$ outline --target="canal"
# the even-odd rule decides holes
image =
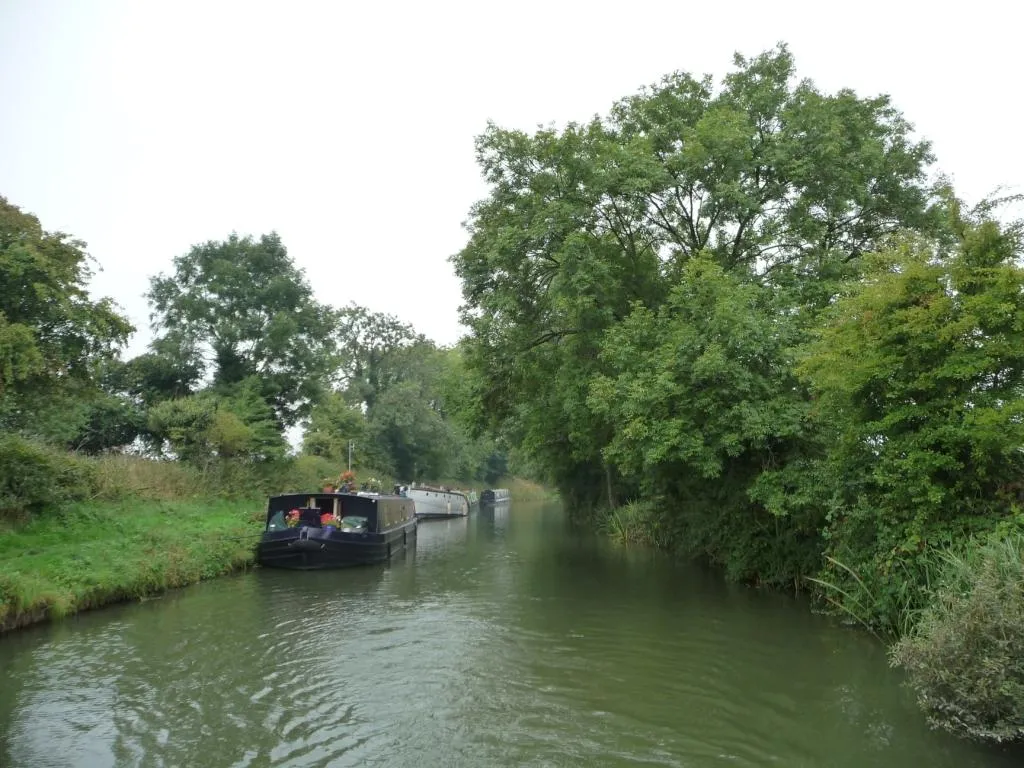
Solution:
[[[32,768],[320,766],[713,766],[1002,768],[1022,764],[1022,753],[965,743],[929,730],[880,646],[870,638],[814,615],[799,600],[725,584],[716,576],[647,552],[623,550],[570,532],[558,506],[515,504],[509,509],[474,514],[470,519],[422,523],[416,551],[387,567],[320,573],[256,571],[200,585],[146,602],[106,609],[0,637],[0,766]]]

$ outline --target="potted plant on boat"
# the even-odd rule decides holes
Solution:
[[[322,491],[325,493],[334,493],[336,489],[333,478],[326,477],[328,478],[322,478],[321,482],[322,484]]]
[[[286,523],[288,527],[295,527],[298,525],[300,518],[300,512],[297,508],[289,511],[285,518]]]
[[[342,492],[348,492],[350,493],[355,491],[356,475],[352,470],[344,470],[339,477],[339,490]]]
[[[329,531],[336,530],[340,527],[340,522],[336,516],[330,513],[323,513],[320,518],[321,522],[321,527]]]

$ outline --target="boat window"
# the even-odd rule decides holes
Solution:
[[[273,515],[268,523],[267,528],[268,531],[281,530],[287,528],[284,515],[284,511],[278,511]]]

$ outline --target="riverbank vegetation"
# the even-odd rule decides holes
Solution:
[[[253,547],[262,528],[263,506],[260,502],[205,499],[186,500],[123,499],[115,502],[80,502],[63,505],[59,512],[37,518],[0,534],[0,631],[121,601],[141,598],[237,570],[253,562]]]
[[[967,206],[933,169],[932,151],[887,97],[823,91],[798,77],[790,52],[783,45],[753,58],[738,57],[721,84],[680,71],[616,103],[606,117],[528,133],[490,125],[476,146],[490,194],[471,211],[469,244],[452,259],[464,286],[465,362],[476,378],[477,423],[504,434],[556,485],[578,519],[604,526],[620,540],[649,542],[722,568],[729,578],[771,587],[810,589],[822,608],[859,622],[890,641],[906,638],[896,654],[937,725],[980,737],[1020,734],[1021,711],[997,704],[1024,684],[1020,650],[1005,634],[1020,631],[1019,594],[994,576],[1019,569],[1020,491],[1024,465],[1024,282],[1020,223],[1005,220],[1005,199]],[[988,643],[956,648],[944,639],[968,626]],[[997,680],[990,671],[991,657],[1011,661]]]
[[[525,475],[555,486],[576,519],[601,526],[621,541],[651,544],[721,567],[729,578],[763,586],[812,591],[820,607],[862,625],[890,642],[934,723],[963,735],[1006,739],[1022,735],[1020,583],[1024,452],[1024,278],[1021,225],[998,198],[968,206],[933,168],[932,150],[887,97],[823,91],[797,76],[792,55],[783,45],[753,58],[738,57],[721,84],[680,71],[616,103],[605,117],[529,133],[490,125],[476,148],[491,193],[471,210],[468,245],[452,259],[463,286],[467,338],[453,348],[439,347],[396,318],[355,305],[338,309],[321,303],[275,233],[198,243],[150,283],[154,338],[143,355],[122,356],[133,327],[110,300],[90,297],[86,247],[0,197],[0,618],[9,625],[44,611],[51,615],[213,574],[247,561],[234,543],[249,535],[253,502],[264,494],[332,483],[351,458],[361,480],[378,485],[445,478],[465,486],[496,485],[507,475]],[[223,537],[223,549],[190,548],[168,531],[174,518]],[[102,560],[102,540],[113,531],[133,543],[114,564]]]
[[[87,291],[91,261],[84,244],[63,233],[47,232],[37,218],[0,197],[0,503],[0,629],[194,581],[249,563],[265,495],[335,484],[350,461],[361,485],[388,490],[395,483],[447,478],[464,485],[494,484],[515,469],[503,441],[472,429],[470,388],[461,349],[440,347],[394,317],[354,305],[337,309],[320,303],[276,234],[202,243],[174,259],[171,273],[152,278],[153,339],[145,353],[127,359],[121,353],[134,330],[110,299],[95,300]]]

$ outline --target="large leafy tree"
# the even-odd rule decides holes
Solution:
[[[926,230],[935,225],[924,174],[930,159],[928,144],[911,139],[910,127],[886,97],[862,98],[847,90],[825,95],[807,81],[797,82],[792,55],[782,46],[751,59],[736,56],[735,67],[716,90],[711,79],[678,72],[616,104],[606,118],[532,134],[490,126],[477,142],[478,157],[492,193],[471,211],[469,244],[453,259],[465,293],[464,322],[472,329],[466,359],[481,377],[479,411],[507,430],[532,455],[543,460],[570,499],[606,494],[609,502],[638,488],[614,466],[623,454],[603,450],[619,438],[612,411],[588,404],[591,380],[619,375],[613,355],[603,354],[606,334],[640,307],[656,311],[668,300],[691,259],[710,259],[735,280],[759,284],[779,294],[782,310],[805,325],[859,269],[862,255],[905,226]]]
[[[273,233],[256,239],[232,234],[226,241],[200,244],[175,259],[173,275],[153,277],[149,296],[161,351],[178,361],[168,373],[149,368],[163,390],[189,386],[189,365],[199,359],[214,388],[229,394],[232,387],[250,378],[259,382],[260,395],[272,406],[281,425],[293,425],[319,396],[333,365],[329,337],[329,312],[317,302],[303,272],[295,266],[279,236]]]

